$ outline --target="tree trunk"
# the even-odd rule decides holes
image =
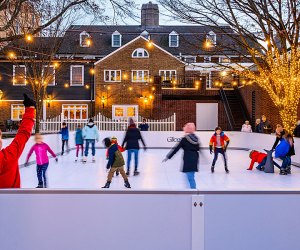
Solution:
[[[40,100],[43,98],[37,97],[35,101],[36,101],[36,120],[35,133],[40,133],[41,131],[40,122],[42,118],[43,104],[43,100]]]
[[[280,108],[279,113],[283,124],[282,124],[285,129],[286,130],[290,133],[292,133],[294,128],[297,121],[297,109],[299,101],[296,103],[289,103],[288,105],[284,105],[286,106]]]

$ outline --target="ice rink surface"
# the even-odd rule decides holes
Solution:
[[[210,173],[210,168],[213,156],[209,154],[208,150],[202,150],[200,154],[200,160],[199,171],[196,175],[197,188],[204,191],[217,190],[225,191],[236,190],[296,190],[300,190],[300,168],[296,167],[292,167],[292,175],[284,176],[279,175],[279,170],[275,168],[275,174],[267,174],[254,169],[251,172],[246,170],[250,163],[249,152],[240,150],[229,150],[227,153],[229,174],[224,173],[223,160],[220,154],[216,165],[214,174]],[[180,171],[182,163],[182,156],[183,152],[179,151],[173,158],[165,163],[161,162],[169,151],[166,149],[150,149],[146,151],[140,149],[139,166],[140,175],[133,177],[133,160],[131,163],[131,173],[129,180],[133,190],[185,190],[189,188],[185,174]],[[73,150],[63,156],[58,157],[58,164],[51,158],[47,172],[49,188],[60,189],[99,189],[105,184],[107,175],[106,168],[105,149],[98,149],[96,152],[96,162],[92,164],[92,156],[88,157],[88,163],[79,162],[75,163],[75,151]],[[35,165],[20,168],[22,188],[34,188],[37,186],[36,167]],[[117,190],[127,189],[123,185],[123,179],[120,174],[118,177],[114,177],[110,189]],[[127,156],[127,152],[123,153],[126,162]],[[31,160],[34,159],[32,155]]]

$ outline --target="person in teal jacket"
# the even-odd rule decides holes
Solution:
[[[78,156],[80,148],[81,150],[81,155],[83,158],[83,146],[84,142],[82,132],[81,125],[78,125],[76,131],[75,136],[76,152],[76,157],[75,162],[79,161],[78,160]]]
[[[99,141],[99,135],[98,130],[96,125],[94,124],[93,119],[90,119],[88,124],[86,125],[82,131],[83,139],[86,140],[85,153],[85,157],[83,158],[83,162],[86,162],[87,160],[88,152],[89,148],[89,144],[93,145],[92,146],[92,150],[93,162],[95,162],[95,143]]]

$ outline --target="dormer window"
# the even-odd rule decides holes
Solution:
[[[150,40],[150,35],[148,31],[144,30],[141,34],[141,36],[142,36],[147,39]]]
[[[149,54],[148,51],[142,48],[139,48],[133,51],[135,52],[132,53],[132,57],[135,58],[149,58]]]
[[[91,43],[91,38],[90,34],[84,31],[81,33],[80,34],[80,46],[83,47],[90,47]]]
[[[206,36],[206,42],[214,46],[216,45],[216,34],[212,31],[210,31]]]
[[[169,47],[179,47],[179,36],[177,32],[173,31],[169,34]]]
[[[122,35],[117,31],[115,31],[112,35],[112,47],[121,47],[122,43]]]

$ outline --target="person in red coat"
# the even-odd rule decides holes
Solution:
[[[24,102],[25,110],[20,127],[14,139],[10,145],[0,151],[0,188],[20,188],[20,176],[18,162],[19,158],[21,155],[27,142],[31,135],[32,130],[34,125],[35,109],[35,102],[26,95],[24,93]]]
[[[252,150],[249,155],[249,156],[251,160],[251,162],[249,168],[246,170],[252,170],[255,162],[259,163],[259,164],[256,168],[261,171],[262,169],[263,171],[262,167],[266,164],[267,159],[267,155],[266,153],[262,153],[254,150]]]

